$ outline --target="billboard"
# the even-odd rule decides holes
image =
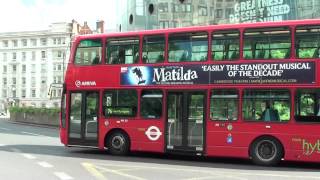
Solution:
[[[296,19],[295,14],[296,16],[295,12],[296,0],[244,0],[240,0],[240,2],[235,4],[233,9],[233,13],[229,15],[229,19],[230,23],[237,23],[254,22],[281,21],[285,20]]]
[[[224,64],[201,64],[183,65],[179,66],[175,65],[161,66],[139,66],[121,67],[120,79],[121,79],[120,85],[179,85],[202,84],[315,84],[315,63],[310,61],[310,62],[305,61],[303,62],[290,62],[250,63],[238,64],[240,63]]]

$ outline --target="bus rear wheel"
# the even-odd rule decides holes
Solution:
[[[113,133],[108,137],[107,142],[107,144],[109,151],[112,155],[124,155],[128,154],[130,145],[128,136],[125,133],[118,131]]]
[[[277,139],[269,137],[263,137],[254,141],[250,148],[250,156],[251,156],[254,163],[260,165],[269,166],[278,164],[281,160],[283,156],[283,148],[281,144]]]

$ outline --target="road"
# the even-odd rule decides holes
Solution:
[[[28,180],[68,180],[72,179],[87,180],[149,180],[204,180],[211,179],[236,180],[257,179],[261,180],[278,179],[293,180],[298,179],[309,180],[320,180],[320,164],[311,164],[286,162],[276,167],[267,167],[255,166],[249,161],[234,159],[208,158],[164,155],[145,153],[134,153],[129,156],[111,156],[106,152],[97,150],[77,148],[66,148],[60,143],[58,135],[58,129],[10,123],[5,120],[0,120],[0,179],[9,180],[15,180],[19,179]]]

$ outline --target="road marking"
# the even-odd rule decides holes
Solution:
[[[1,130],[7,130],[7,131],[11,129],[0,127]]]
[[[106,172],[112,172],[112,174],[114,170],[111,170],[103,167],[118,167],[127,168],[123,170],[127,170],[131,168],[143,168],[147,170],[150,169],[160,170],[177,171],[185,171],[199,173],[206,173],[211,174],[215,176],[219,175],[221,176],[238,179],[248,179],[246,178],[238,177],[239,175],[252,176],[276,177],[292,179],[315,179],[320,180],[319,176],[298,175],[274,174],[276,173],[256,173],[240,172],[225,170],[221,170],[213,169],[209,171],[207,170],[191,169],[187,169],[171,167],[153,167],[149,166],[133,165],[129,165],[109,164],[97,164],[99,165],[95,167],[98,169],[104,170]],[[122,173],[117,171],[116,171],[116,173]]]
[[[45,168],[51,168],[54,166],[46,162],[42,161],[43,162],[38,162],[36,163]]]
[[[36,159],[36,157],[30,154],[29,154],[23,153],[25,154],[22,154],[25,158],[30,159]]]
[[[63,172],[54,172],[54,175],[58,177],[59,179],[64,180],[69,180],[74,178],[72,177],[67,174]]]
[[[185,179],[183,180],[198,180],[213,179],[223,179],[222,176],[214,176],[216,177],[211,176],[207,176],[205,177],[197,177]]]
[[[146,180],[146,179],[132,175],[128,174],[115,170],[104,168],[100,168],[99,166],[99,169],[103,170],[105,172],[112,173],[120,176],[125,177],[132,179],[141,180]]]
[[[44,136],[44,135],[33,133],[21,131],[23,132],[20,133],[25,134],[37,136]]]
[[[82,163],[82,167],[83,165],[84,167],[88,172],[89,170],[89,173],[95,177],[97,178],[95,179],[102,180],[107,180],[107,178],[101,173],[97,170],[93,164],[89,163]]]
[[[15,148],[11,148],[12,151],[17,153],[21,153],[22,151],[19,149]]]

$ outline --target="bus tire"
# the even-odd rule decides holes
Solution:
[[[107,140],[108,149],[110,153],[110,154],[115,155],[124,155],[128,154],[129,150],[130,144],[128,136],[124,133],[119,131],[117,131],[111,134],[110,135]]]
[[[284,152],[282,144],[276,139],[271,137],[261,137],[254,141],[250,148],[250,155],[252,159],[252,161],[256,164],[266,166],[270,166],[275,165],[279,163],[283,157]]]

